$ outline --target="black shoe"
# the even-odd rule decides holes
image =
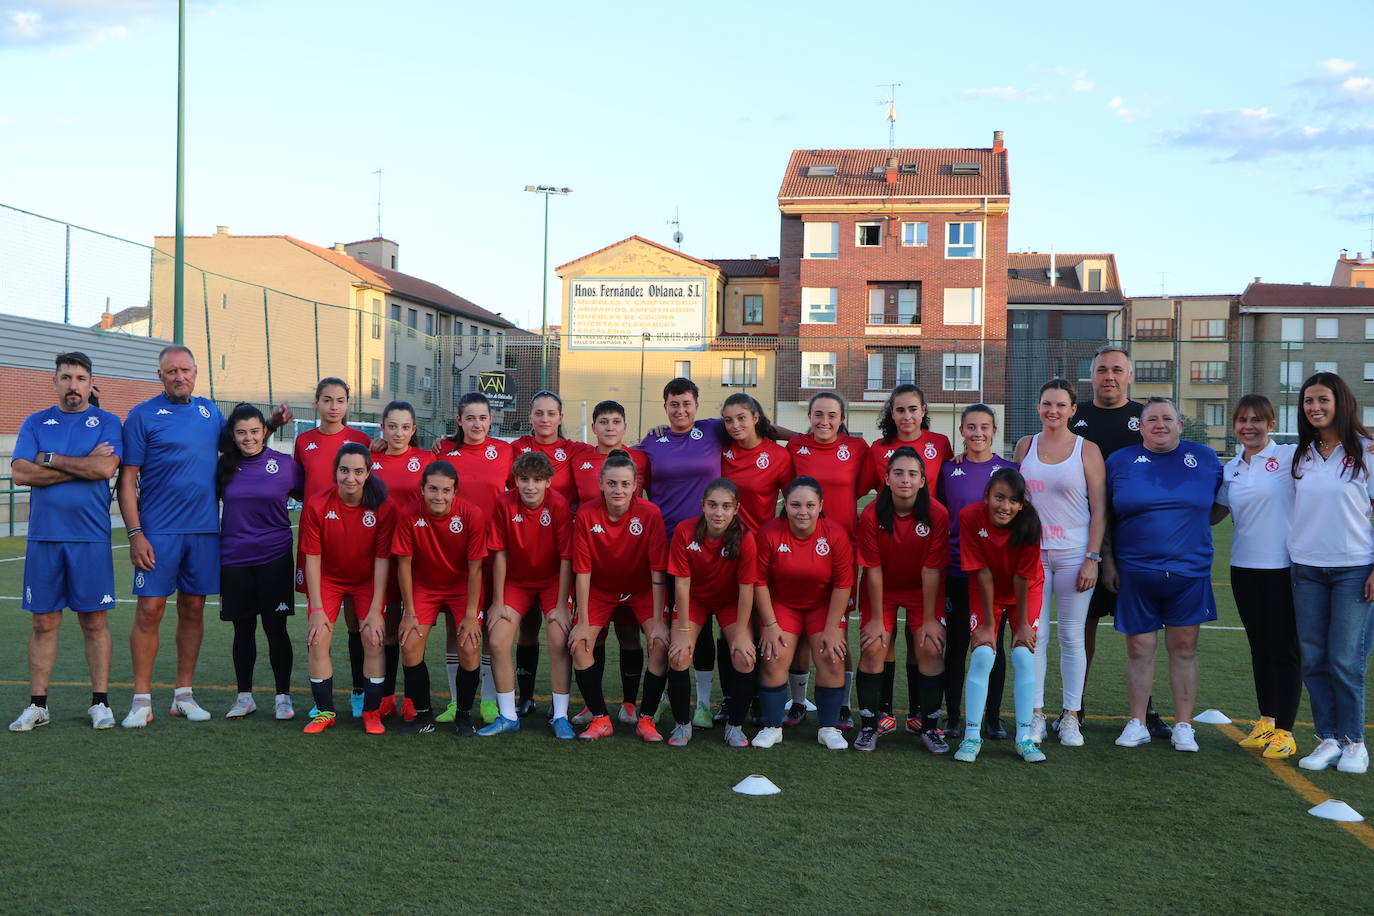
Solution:
[[[849,706],[842,706],[838,716],[837,727],[842,730],[848,731],[853,729],[855,725],[852,711]]]
[[[1160,740],[1169,740],[1172,736],[1172,728],[1164,722],[1157,712],[1151,710],[1147,712],[1146,718],[1144,723],[1152,738]]]
[[[756,696],[751,702],[749,710],[748,717],[752,725],[757,726],[761,726],[763,722],[760,705]]]
[[[537,712],[537,708],[535,702],[531,699],[520,700],[516,708],[518,718],[522,719],[529,715]]]
[[[802,703],[792,703],[788,708],[786,712],[782,723],[783,727],[792,727],[800,724],[806,720],[807,716],[807,711],[806,706]]]
[[[1006,740],[1008,735],[1000,718],[994,716],[984,720],[982,727],[982,733],[984,738],[988,740]]]
[[[471,716],[470,711],[465,710],[461,710],[456,713],[454,724],[454,730],[457,735],[461,737],[472,737],[476,735],[476,730],[471,720]]]
[[[431,734],[438,730],[431,711],[422,713],[418,712],[413,720],[403,723],[400,731],[402,735]]]
[[[728,721],[729,697],[724,697],[713,713],[713,721],[716,725],[727,723]]]

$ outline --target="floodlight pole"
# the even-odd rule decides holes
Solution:
[[[572,192],[570,188],[544,185],[532,186],[527,185],[523,190],[543,195],[544,201],[543,265],[542,282],[541,354],[540,388],[545,391],[548,387],[548,328],[547,317],[548,295],[547,283],[548,265],[549,211],[549,199],[553,194],[566,195]]]
[[[185,42],[186,0],[179,0],[178,39],[176,155],[174,270],[173,329],[173,342],[179,345],[184,343],[184,283],[185,261],[184,210],[184,143],[185,121]]]

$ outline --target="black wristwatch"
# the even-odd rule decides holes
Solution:
[[[50,467],[52,460],[54,456],[54,453],[49,451],[45,453],[41,464],[45,467]]]

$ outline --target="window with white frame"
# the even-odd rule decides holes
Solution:
[[[1303,363],[1295,361],[1284,361],[1279,363],[1279,384],[1280,392],[1298,392],[1304,378],[1303,373]]]
[[[1226,319],[1192,319],[1192,334],[1194,339],[1224,339],[1226,335]]]
[[[897,291],[898,304],[897,323],[905,325],[920,324],[919,288],[905,288]]]
[[[979,222],[952,222],[947,224],[946,257],[952,259],[965,259],[976,258],[980,256],[979,232]]]
[[[1363,381],[1368,382],[1374,382],[1374,363],[1367,362],[1363,364]]]
[[[1102,292],[1103,272],[1101,269],[1090,269],[1086,271],[1087,277],[1087,287],[1086,291],[1093,292]]]
[[[764,312],[764,297],[760,295],[744,295],[743,300],[743,324],[763,324]]]
[[[1207,426],[1223,426],[1226,422],[1226,404],[1223,402],[1209,402],[1205,404],[1204,413],[1205,422]]]
[[[722,363],[722,385],[728,387],[753,387],[757,385],[757,358],[723,358]]]
[[[982,312],[982,288],[945,288],[944,293],[944,305],[943,322],[947,325],[976,325],[981,322]]]
[[[1365,319],[1365,339],[1369,340],[1374,338],[1374,318]]]
[[[1337,339],[1339,336],[1339,319],[1335,318],[1317,318],[1315,321],[1315,331],[1314,335],[1316,339]]]
[[[869,311],[867,320],[869,324],[885,324],[885,304],[886,290],[881,288],[869,288]]]
[[[855,247],[877,247],[882,245],[882,224],[878,222],[856,222]]]
[[[902,247],[926,247],[928,243],[928,222],[903,222],[902,227]]]
[[[867,367],[866,390],[877,391],[884,389],[884,354],[880,352],[867,354]]]
[[[684,361],[674,361],[674,377],[678,378],[691,379],[691,363],[688,359]]]
[[[967,391],[980,389],[980,358],[978,354],[945,353],[943,357],[942,389],[948,391]]]
[[[833,259],[838,258],[838,246],[839,224],[835,222],[806,222],[804,226],[804,248],[803,257],[809,259]]]
[[[915,384],[916,378],[916,355],[912,353],[898,353],[895,359],[895,370],[894,385],[909,384]]]
[[[1338,364],[1335,362],[1313,362],[1313,374],[1324,372],[1338,374]]]
[[[835,382],[836,354],[832,352],[802,352],[802,387],[828,389],[834,388]]]
[[[1305,336],[1304,319],[1300,317],[1296,318],[1282,318],[1280,336],[1283,343],[1283,349],[1302,349]]]
[[[803,287],[802,292],[802,323],[827,324],[835,324],[837,319],[837,288],[813,288]]]
[[[1192,361],[1190,369],[1191,381],[1195,383],[1223,383],[1226,379],[1226,373],[1227,363],[1223,361]]]
[[[1362,424],[1367,428],[1374,428],[1374,407],[1367,406],[1362,408]]]
[[[1292,435],[1297,434],[1298,410],[1298,405],[1281,405],[1278,410],[1278,421],[1277,432]]]

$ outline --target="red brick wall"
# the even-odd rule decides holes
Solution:
[[[6,394],[0,401],[0,435],[16,435],[24,417],[53,405],[57,402],[51,372],[0,366],[0,390]],[[94,381],[100,389],[100,407],[123,419],[133,406],[163,391],[161,384],[154,379],[139,381],[98,375]]]

